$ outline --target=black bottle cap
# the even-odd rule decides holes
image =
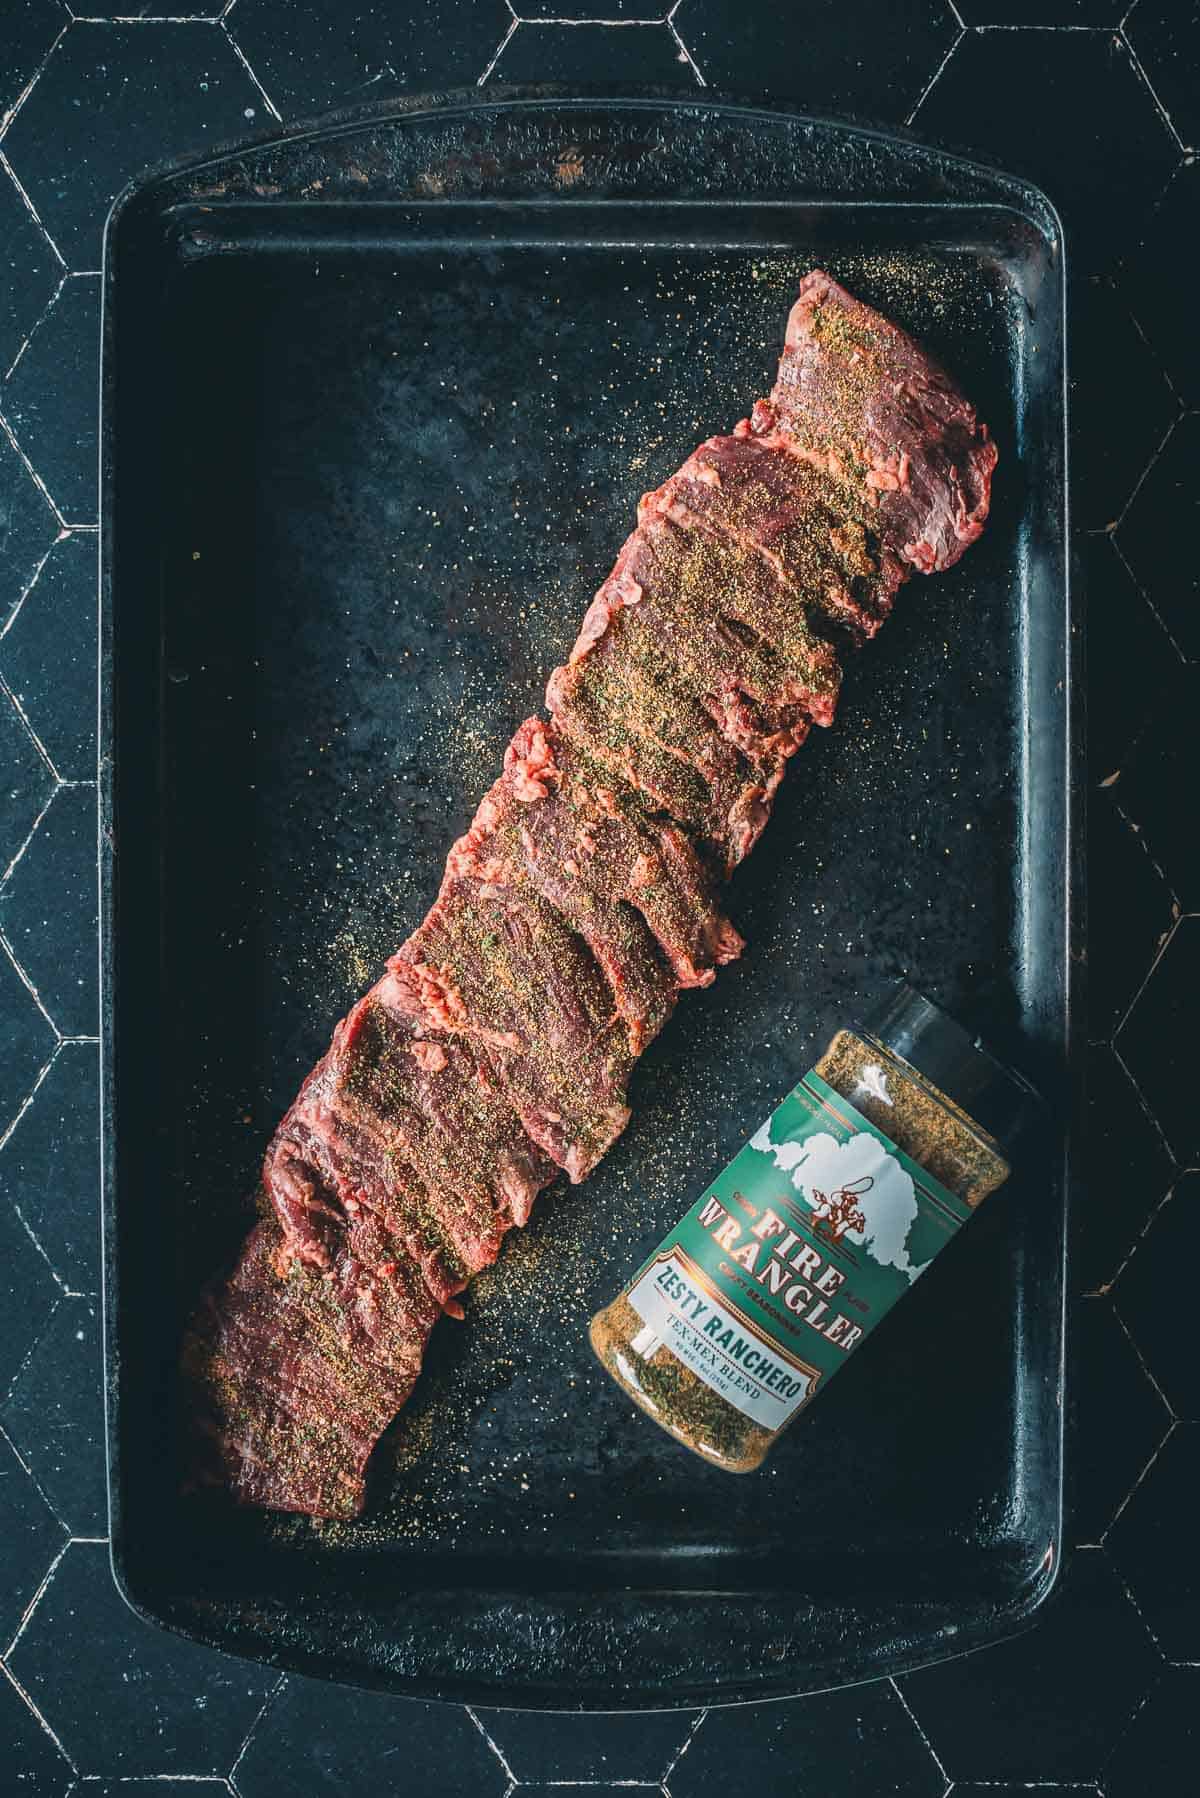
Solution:
[[[1006,1149],[1012,1146],[1033,1126],[1044,1120],[1044,1105],[1038,1093],[1025,1077],[999,1060],[947,1012],[906,983],[900,982],[864,1021],[864,1032],[910,1065]]]

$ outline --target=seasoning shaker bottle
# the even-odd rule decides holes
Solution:
[[[590,1342],[603,1366],[638,1405],[687,1447],[724,1470],[743,1473],[759,1466],[778,1436],[812,1400],[981,1203],[1010,1175],[1009,1151],[1042,1108],[1033,1088],[938,1006],[901,983],[861,1027],[838,1030],[822,1057],[704,1192],[615,1300],[591,1320]]]

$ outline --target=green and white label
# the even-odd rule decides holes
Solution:
[[[713,1390],[763,1428],[778,1430],[807,1403],[915,1280],[972,1212],[817,1075],[808,1074],[704,1193],[641,1270],[625,1295],[645,1326],[632,1345],[643,1355],[663,1344]]]

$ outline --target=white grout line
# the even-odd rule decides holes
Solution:
[[[14,1393],[21,1379],[51,1327],[63,1301],[64,1294],[55,1299],[49,1313],[23,1355],[19,1365],[0,1396],[0,1402],[6,1404]],[[64,1522],[63,1527],[70,1533],[69,1526]]]
[[[1174,1435],[1179,1426],[1177,1421],[1173,1418],[1166,1432],[1144,1465],[1126,1494],[1125,1494],[1101,1536],[1101,1545],[1107,1552],[1109,1536],[1129,1505],[1134,1496],[1158,1461],[1166,1445]],[[1133,1599],[1126,1586],[1126,1593]],[[1125,1586],[1123,1578],[1121,1584]]]
[[[37,582],[45,565],[57,544],[65,539],[69,533],[63,528],[59,533],[40,559],[31,578],[20,594],[11,611],[0,630],[0,642],[7,635]]]
[[[1111,1552],[1105,1549],[1109,1564],[1113,1568],[1119,1585],[1127,1600],[1146,1632],[1159,1656],[1165,1661],[1166,1657],[1155,1631],[1150,1624]]]
[[[0,1677],[6,1678],[44,1731],[50,1738],[73,1776],[78,1774],[77,1766],[67,1751],[63,1743],[9,1667],[0,1660]]]
[[[491,59],[478,79],[476,85],[482,87],[492,74],[512,37],[518,29],[521,22],[513,12],[509,24]]]
[[[21,1452],[15,1439],[4,1426],[0,1423],[0,1436],[6,1442],[23,1469],[26,1476],[51,1515],[64,1532],[66,1539],[62,1547],[68,1547],[72,1538],[69,1525],[33,1468]],[[43,1339],[49,1324],[39,1334],[39,1342]]]
[[[1142,63],[1140,58],[1131,40],[1126,36],[1123,20],[1117,32],[1117,41],[1124,46],[1134,69],[1152,100],[1162,120],[1179,149],[1186,153],[1189,148],[1180,135],[1169,112],[1161,100]]]
[[[479,1732],[503,1771],[514,1787],[519,1783],[503,1751],[490,1734],[470,1704],[463,1706],[468,1716]]]
[[[1110,1747],[1102,1768],[1102,1777],[1106,1777],[1109,1765],[1131,1731],[1138,1717],[1160,1686],[1164,1671],[1160,1669],[1156,1677],[1152,1679],[1141,1699],[1128,1719],[1120,1734]],[[1096,1791],[1101,1792],[1102,1787],[1096,1786]],[[1119,1583],[1123,1584],[1118,1573]]]
[[[10,1123],[0,1136],[0,1152],[5,1147],[31,1104],[57,1057],[60,1045],[56,1042],[55,1046]],[[46,1253],[30,1232],[32,1239],[41,1253]],[[48,1255],[45,1259],[50,1266]]]
[[[922,106],[948,64],[966,36],[966,30],[962,29],[958,33],[904,121],[905,126],[911,126]]]
[[[1114,1295],[1112,1302],[1113,1315],[1125,1336],[1146,1378],[1164,1405],[1172,1425],[1179,1420],[1177,1412],[1146,1361],[1139,1345],[1119,1309]],[[1153,1214],[1155,1218],[1168,1200],[1164,1200]],[[1147,1224],[1147,1230],[1153,1221],[1153,1217]]]
[[[7,696],[35,747],[55,781],[55,792],[64,782],[49,753],[28,717],[20,700],[9,685],[4,675],[0,672],[0,694]],[[25,844],[0,879],[0,889],[6,883],[16,862],[24,852]],[[45,814],[46,807],[39,815],[38,823]],[[32,829],[26,841],[26,845],[33,835]],[[51,800],[55,797],[52,791]]]
[[[1051,33],[1084,35],[1115,34],[1111,25],[1101,24],[1043,24],[980,23],[966,28],[980,35],[988,33]]]
[[[278,1678],[264,1699],[256,1715],[249,1726],[230,1770],[229,1777],[232,1789],[237,1790],[236,1783],[237,1770],[263,1718],[286,1683],[286,1674],[280,1673]]]
[[[568,17],[539,15],[533,16],[514,15],[519,23],[537,27],[548,26],[573,28],[583,26],[605,27],[610,29],[619,28],[660,26],[671,23],[671,16],[660,14],[654,17],[618,18],[572,16]]]
[[[50,298],[22,342],[12,362],[1,378],[5,383],[10,379],[29,346],[56,303],[69,276],[64,269],[60,274]]]
[[[1120,511],[1110,531],[1114,536],[1120,531],[1133,503],[1149,475],[1157,464],[1186,411],[1185,407],[1171,419],[1166,429],[1139,476]],[[1131,311],[1128,316],[1134,317]]]
[[[3,1657],[5,1661],[10,1659],[37,1607],[41,1599],[48,1588],[63,1558],[71,1545],[69,1537],[59,1549],[23,1613],[14,1636],[4,1651]]]
[[[1179,1166],[1172,1146],[1161,1123],[1142,1092],[1140,1084],[1113,1040],[1106,1045],[1129,1081],[1142,1111],[1149,1123],[1153,1126],[1167,1159],[1173,1169]]]
[[[6,134],[9,127],[31,92],[69,27],[72,21],[68,18],[40,61],[29,81],[8,110],[0,115],[0,140]]]
[[[1116,812],[1140,845],[1171,901],[1172,927],[1181,920],[1184,914],[1180,898],[1172,880],[1153,852],[1143,827],[1129,815],[1118,799],[1114,798],[1113,803]],[[1160,939],[1160,944],[1165,942],[1166,932]]]
[[[1127,1024],[1172,943],[1182,921],[1182,916],[1173,918],[1170,928],[1160,939],[1151,963],[1145,975],[1135,991],[1126,1008],[1117,1020],[1112,1032],[1112,1042],[1114,1053],[1118,1053],[1117,1040]]]
[[[1167,1190],[1154,1206],[1114,1272],[1107,1281],[1080,1296],[1085,1297],[1110,1297],[1141,1243],[1148,1234],[1160,1212],[1172,1198],[1177,1181],[1173,1180]]]
[[[1162,631],[1167,641],[1181,662],[1186,664],[1189,660],[1174,634],[1131,564],[1116,536],[1115,529],[1104,532],[1109,536],[1113,549],[1133,584]]]
[[[218,28],[235,53],[262,99],[270,114],[277,122],[282,123],[282,117],[230,30],[223,18],[217,22]]]
[[[921,1741],[943,1779],[949,1779],[946,1769],[894,1676],[889,1676],[887,1682],[895,1693]]]
[[[12,182],[35,225],[43,237],[61,267],[66,270],[67,264],[54,239],[44,223],[24,186],[16,174],[2,147],[0,147],[0,169],[4,170]]]
[[[702,88],[707,87],[707,81],[687,44],[684,41],[674,21],[674,8],[666,21],[668,29],[678,46],[680,54],[679,60],[684,61],[691,69],[697,83]]]
[[[179,15],[155,15],[149,14],[127,15],[113,14],[97,15],[73,14],[73,22],[83,24],[114,25],[217,25],[223,22],[225,12],[219,11],[215,13]]]
[[[65,520],[45,484],[22,447],[4,414],[0,411],[0,429],[25,467],[30,477],[50,509],[61,531],[65,532],[68,528]]]
[[[54,1034],[56,1052],[60,1038],[60,1034],[37,989],[17,957],[15,952],[4,933],[0,929],[0,947],[7,956],[15,972],[32,997],[36,1006]],[[12,1125],[0,1140],[0,1149],[8,1141]]]
[[[670,1761],[662,1776],[664,1787],[687,1751],[708,1714],[708,1707],[703,1707],[692,1720],[686,1736]]]

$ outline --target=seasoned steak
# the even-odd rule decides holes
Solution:
[[[638,524],[588,610],[568,663],[550,676],[547,718],[522,723],[469,829],[451,849],[435,906],[342,1024],[278,1129],[264,1160],[260,1221],[229,1278],[204,1296],[184,1348],[194,1421],[190,1474],[261,1506],[348,1518],[362,1507],[367,1457],[415,1384],[429,1332],[443,1311],[461,1315],[459,1295],[560,1169],[581,1180],[625,1127],[629,1074],[686,987],[705,985],[743,946],[715,899],[718,885],[758,840],[788,761],[814,726],[833,723],[844,653],[877,633],[909,573],[949,567],[984,525],[995,450],[967,401],[912,340],[816,270],[802,282],[774,389],[730,435],[710,438],[640,506]]]
[[[639,517],[665,516],[682,525],[701,525],[764,557],[790,593],[794,613],[809,623],[846,632],[854,643],[871,638],[881,626],[908,571],[880,530],[876,508],[774,438],[758,438],[748,432],[707,440],[662,487],[642,500]]]
[[[255,1227],[229,1280],[204,1296],[185,1343],[183,1369],[195,1401],[190,1474],[196,1482],[225,1485],[241,1502],[334,1518],[352,1516],[361,1508],[365,1465],[380,1434],[407,1399],[417,1379],[429,1333],[444,1308],[426,1283],[417,1263],[396,1253],[393,1241],[374,1213],[345,1214],[330,1267],[319,1272],[291,1256],[287,1236],[274,1217]]]
[[[527,1134],[575,1181],[582,1180],[619,1135],[630,1115],[624,1092],[634,1059],[614,1009],[611,990],[586,944],[554,908],[532,891],[495,889],[449,875],[429,916],[388,965],[400,986],[419,1009],[428,1034],[464,1037],[514,1110]]]
[[[811,459],[850,493],[875,505],[881,532],[902,559],[925,573],[949,568],[980,533],[987,515],[996,450],[976,414],[949,377],[910,337],[818,269],[805,276],[788,321],[784,352],[770,399],[755,406],[750,427],[759,438]]]

